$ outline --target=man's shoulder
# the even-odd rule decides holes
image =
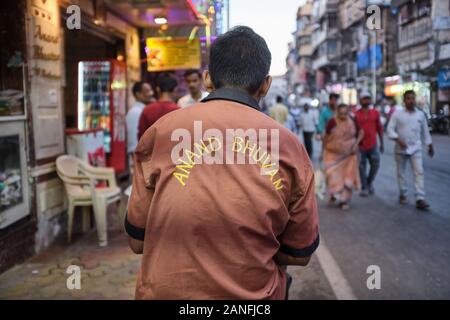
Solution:
[[[280,104],[277,104],[273,105],[273,106],[268,109],[270,110],[271,109],[276,110],[280,108]]]
[[[144,110],[145,106],[143,107],[142,108],[135,105],[134,105],[128,110],[127,115],[127,116],[130,115],[132,116],[133,115],[139,114]]]
[[[188,102],[190,98],[190,94],[187,94],[183,96],[177,101],[180,103],[184,102]]]
[[[209,96],[209,92],[205,91],[201,91],[202,97],[201,99],[203,99]]]
[[[167,103],[169,104],[165,105],[165,108],[169,110],[176,110],[180,109],[180,107],[177,103],[173,102],[171,103]]]
[[[320,111],[320,115],[327,116],[330,114],[332,114],[332,112],[329,106],[327,105],[325,105]]]

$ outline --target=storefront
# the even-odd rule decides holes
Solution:
[[[386,97],[394,98],[397,103],[401,105],[403,102],[403,93],[408,90],[413,90],[416,94],[416,99],[418,107],[422,108],[426,113],[430,116],[432,108],[431,83],[426,81],[413,81],[411,76],[406,77],[402,77],[398,75],[393,76],[385,78],[385,84],[384,93]]]
[[[1,29],[8,32],[1,32],[0,91],[0,195],[0,273],[46,247],[65,229],[65,202],[64,188],[56,173],[55,160],[60,155],[66,153],[65,138],[65,129],[77,126],[79,77],[78,67],[81,60],[117,61],[123,66],[120,70],[120,81],[112,81],[105,85],[115,88],[120,94],[110,94],[115,101],[120,101],[121,109],[113,124],[124,129],[110,132],[123,141],[123,161],[125,161],[125,146],[126,136],[124,120],[129,97],[127,90],[134,81],[140,80],[141,74],[138,30],[108,10],[102,1],[76,1],[82,12],[82,29],[71,29],[66,26],[67,8],[72,1],[45,0],[19,0],[3,3],[0,22]],[[97,124],[109,122],[102,118]]]
[[[447,111],[450,106],[450,68],[448,67],[444,67],[439,70],[438,75],[437,88],[438,86],[437,97],[437,108],[436,113],[446,113],[445,108],[447,105]]]
[[[114,167],[119,180],[128,180],[125,115],[133,99],[131,91],[132,84],[154,71],[148,69],[145,49],[146,39],[153,36],[162,37],[165,29],[172,37],[180,36],[200,49],[186,67],[203,67],[206,62],[207,51],[216,34],[225,24],[227,1],[162,1],[155,7],[133,1],[90,0],[18,0],[2,3],[0,26],[5,32],[0,33],[0,82],[0,213],[0,273],[46,247],[66,229],[65,200],[64,186],[56,174],[55,161],[58,156],[76,150],[94,154],[81,158],[99,164],[98,149],[72,148],[67,137],[73,135],[80,136],[86,131],[94,135],[101,131],[107,165]],[[74,233],[81,229],[80,215],[75,214]],[[76,19],[80,25],[76,28]]]

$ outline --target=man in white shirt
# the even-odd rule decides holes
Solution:
[[[189,91],[189,93],[178,100],[178,104],[182,109],[193,104],[199,102],[208,96],[207,92],[201,90],[202,80],[201,74],[199,70],[189,70],[185,72],[184,77],[186,83]]]
[[[140,81],[133,84],[132,91],[135,98],[135,102],[134,103],[128,112],[126,116],[127,136],[127,152],[130,156],[134,151],[138,142],[138,127],[140,116],[145,106],[151,102],[152,102],[154,93],[151,86],[145,82]]]
[[[299,114],[300,126],[303,133],[303,138],[306,150],[311,160],[313,156],[313,137],[316,131],[318,123],[318,115],[316,110],[311,110],[309,103],[305,103],[303,107],[303,111]]]
[[[392,115],[387,128],[388,136],[396,142],[395,149],[395,158],[397,169],[397,177],[400,194],[399,201],[401,205],[407,203],[407,184],[405,176],[406,164],[410,162],[413,172],[415,180],[415,188],[416,208],[424,210],[429,208],[429,204],[425,201],[424,178],[422,156],[422,144],[428,145],[428,155],[433,158],[434,152],[431,136],[430,135],[425,114],[416,107],[416,96],[414,91],[409,90],[404,93],[404,101],[405,109],[397,110]]]

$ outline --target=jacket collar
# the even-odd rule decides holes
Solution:
[[[231,88],[221,88],[212,92],[205,98],[200,102],[206,102],[214,100],[224,100],[231,101],[246,105],[260,111],[259,102],[249,94],[239,89]]]

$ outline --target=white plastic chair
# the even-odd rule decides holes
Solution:
[[[72,156],[64,155],[59,157],[56,161],[57,172],[60,178],[63,180],[68,200],[68,242],[70,243],[71,239],[74,210],[75,206],[82,206],[84,215],[83,218],[83,231],[87,231],[90,223],[89,218],[89,207],[93,205],[98,237],[100,246],[107,246],[107,206],[112,203],[121,201],[121,190],[117,185],[116,182],[113,168],[94,167]],[[107,181],[108,186],[103,188],[97,188],[96,184],[101,181]],[[118,211],[120,217],[122,222],[122,208],[123,204],[121,202]]]

